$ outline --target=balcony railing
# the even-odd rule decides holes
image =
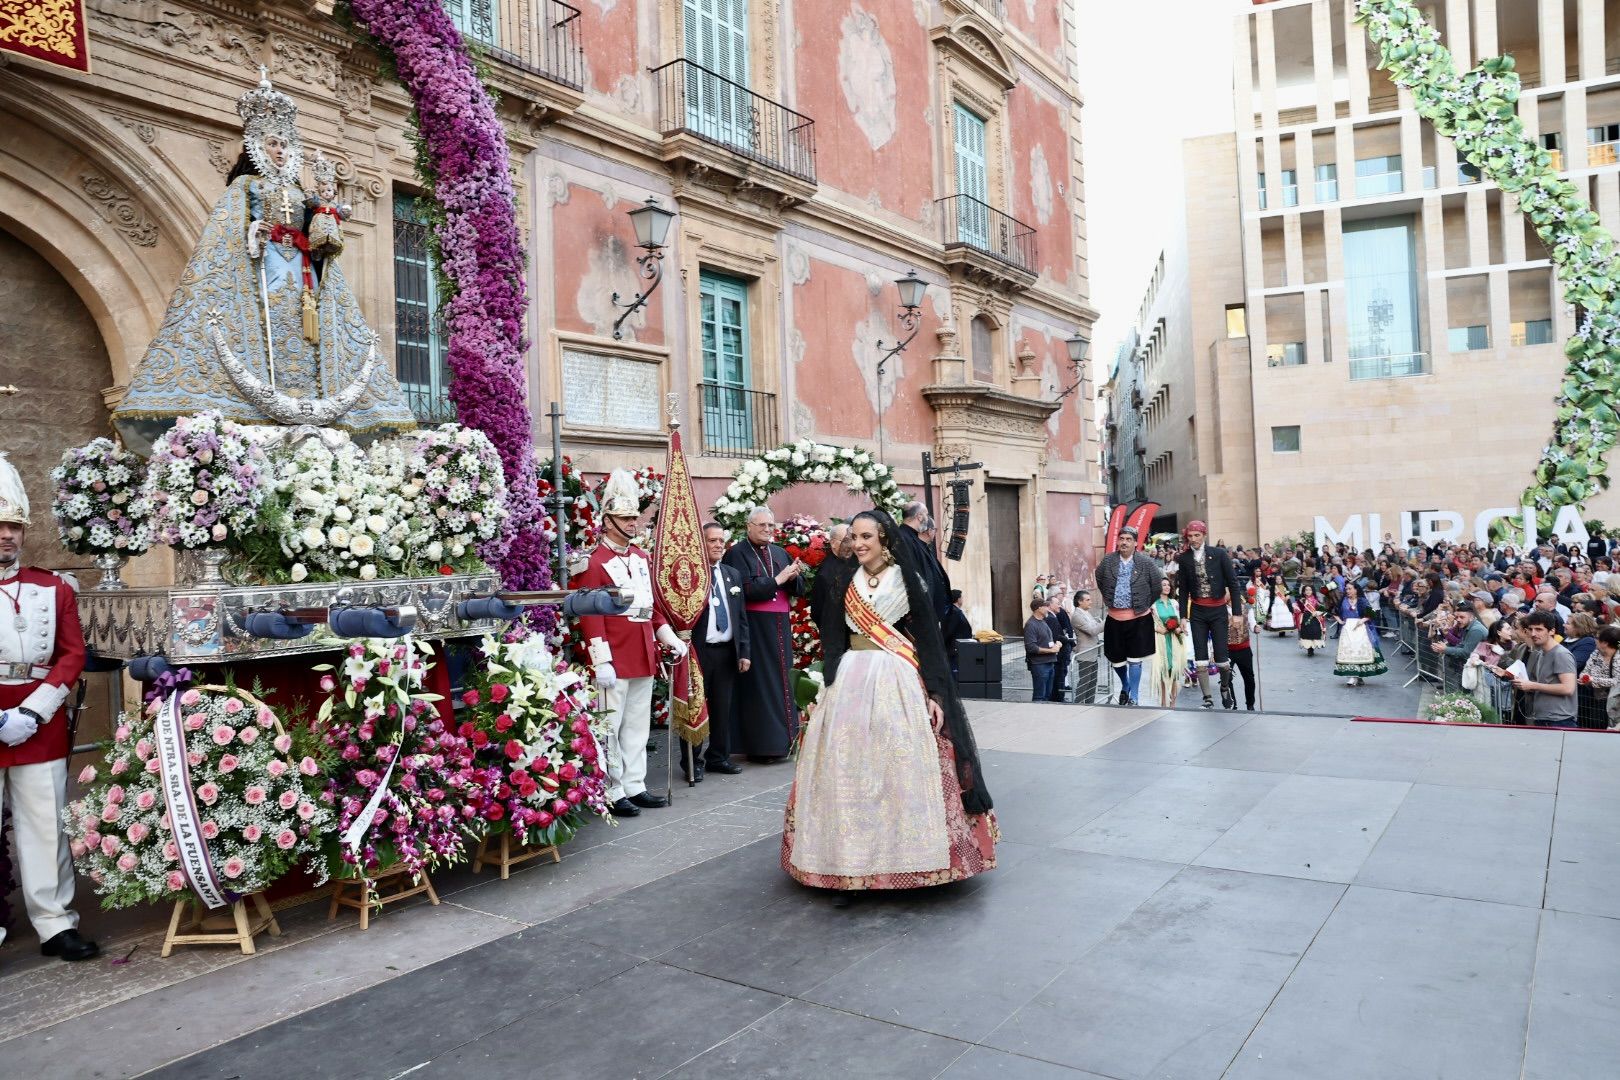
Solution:
[[[653,69],[660,107],[660,129],[663,134],[687,133],[764,165],[815,184],[816,180],[814,120],[781,104],[761,96],[683,57]]]
[[[1610,141],[1606,142],[1597,142],[1589,145],[1587,150],[1588,166],[1592,167],[1615,164],[1620,158],[1617,154],[1617,149],[1620,149],[1620,142]]]
[[[463,0],[463,4],[452,11],[452,19],[475,50],[492,59],[507,63],[578,91],[584,90],[584,57],[580,34],[580,10],[562,0]]]
[[[1021,270],[1036,273],[1036,240],[1034,228],[1023,223],[971,196],[960,194],[936,200],[936,204],[943,210],[943,240],[947,250],[956,245],[972,247]]]
[[[409,407],[418,424],[430,426],[456,422],[457,418],[456,410],[445,392],[409,386],[403,386],[403,390]]]
[[[774,394],[705,381],[699,384],[702,397],[702,451],[710,457],[751,458],[778,445],[777,408]]]
[[[1382,380],[1421,376],[1430,374],[1429,356],[1425,353],[1409,353],[1370,357],[1351,358],[1350,363],[1350,381]]]

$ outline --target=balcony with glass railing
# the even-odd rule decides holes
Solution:
[[[1272,343],[1266,347],[1266,362],[1268,368],[1302,366],[1307,362],[1305,342]]]
[[[1620,141],[1606,141],[1589,144],[1587,151],[1587,164],[1591,167],[1615,164],[1620,161]]]
[[[1387,380],[1427,375],[1431,373],[1428,354],[1419,352],[1365,357],[1352,357],[1350,361],[1350,381],[1360,381]]]

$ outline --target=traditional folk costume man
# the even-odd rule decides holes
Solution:
[[[27,915],[40,939],[42,954],[76,962],[99,955],[98,945],[78,935],[78,915],[70,908],[76,884],[68,841],[59,824],[64,802],[70,744],[65,706],[70,689],[83,671],[86,655],[73,584],[66,579],[43,569],[21,566],[21,550],[26,527],[30,524],[28,501],[17,472],[0,453],[0,635],[0,808],[9,800],[12,811],[19,878]]]
[[[790,680],[793,658],[790,618],[792,598],[806,595],[802,564],[773,542],[777,525],[770,510],[762,507],[749,516],[745,541],[733,545],[721,562],[740,574],[751,639],[751,668],[738,682],[735,705],[737,750],[757,762],[769,762],[786,757],[797,732],[797,707]]]
[[[1203,521],[1192,521],[1185,530],[1188,547],[1177,558],[1181,595],[1181,610],[1191,629],[1204,709],[1214,706],[1207,670],[1212,640],[1223,707],[1236,709],[1229,652],[1229,617],[1243,612],[1239,582],[1227,549],[1206,544],[1207,527]]]
[[[641,809],[667,806],[667,800],[646,790],[647,742],[650,734],[653,684],[660,660],[654,638],[684,657],[686,647],[655,609],[649,557],[633,544],[641,515],[639,494],[631,474],[617,469],[610,476],[602,498],[603,539],[592,552],[586,570],[572,583],[579,588],[613,587],[630,593],[630,609],[622,616],[583,616],[579,622],[611,726],[607,760],[609,779],[607,798],[614,816],[637,816]]]
[[[1155,656],[1155,635],[1150,611],[1160,589],[1163,574],[1157,562],[1137,550],[1137,530],[1128,526],[1121,530],[1115,551],[1104,556],[1095,573],[1098,589],[1107,608],[1103,634],[1105,656],[1121,681],[1120,704],[1136,704],[1139,700],[1142,664]]]
[[[708,602],[691,633],[709,707],[710,734],[706,750],[696,764],[696,780],[701,781],[705,771],[736,775],[743,770],[730,760],[735,742],[734,696],[738,678],[749,671],[751,664],[749,624],[743,601],[741,575],[721,562],[727,548],[727,533],[723,526],[710,524],[703,531],[708,564],[709,590]]]

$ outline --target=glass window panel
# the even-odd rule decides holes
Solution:
[[[1448,332],[1449,349],[1452,353],[1485,349],[1489,348],[1489,329],[1484,324],[1464,327],[1451,327]]]
[[[1356,196],[1361,197],[1383,194],[1397,193],[1403,190],[1400,154],[1357,160],[1356,165]]]
[[[1274,452],[1299,452],[1301,447],[1300,432],[1300,425],[1291,426],[1275,426],[1271,428]]]
[[[1550,319],[1516,322],[1510,324],[1510,345],[1517,346],[1548,344],[1554,342],[1552,324]]]
[[[1241,338],[1247,336],[1246,323],[1246,307],[1242,305],[1234,305],[1226,307],[1226,325],[1228,338]]]
[[[1411,355],[1420,352],[1420,336],[1414,228],[1411,217],[1375,219],[1346,223],[1343,231],[1349,349],[1350,359]]]

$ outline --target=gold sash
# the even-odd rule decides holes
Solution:
[[[855,583],[851,582],[847,589],[845,599],[846,607],[860,633],[885,651],[907,662],[920,675],[920,666],[915,648],[910,640],[883,620],[860,592]]]

